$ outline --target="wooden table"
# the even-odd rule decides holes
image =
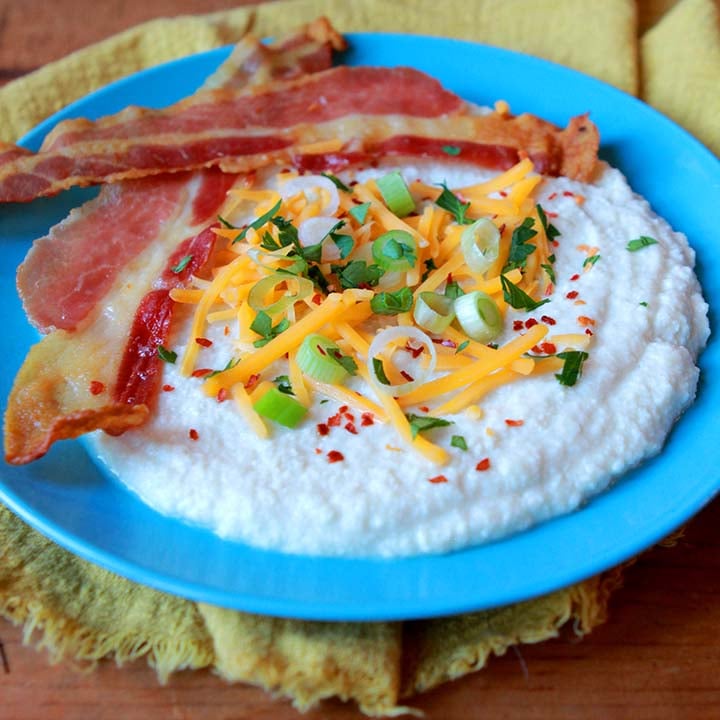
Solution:
[[[575,719],[594,720],[720,719],[720,503],[718,499],[689,524],[677,547],[655,549],[642,556],[627,574],[626,584],[612,599],[610,621],[580,643],[569,631],[561,639],[508,652],[506,656],[492,660],[487,669],[423,695],[412,704],[426,712],[427,717],[448,720],[464,718],[543,720]],[[159,687],[153,672],[141,661],[118,670],[113,663],[103,663],[95,674],[79,674],[68,665],[49,666],[45,655],[22,645],[20,630],[0,619],[0,637],[9,672],[5,672],[0,657],[0,720],[132,720],[142,718],[229,720],[295,719],[300,717],[287,702],[272,699],[261,690],[241,685],[229,686],[208,672],[185,672],[174,676],[166,687]],[[51,4],[43,0],[0,0],[0,82],[10,80],[80,47],[152,17],[187,12],[209,12],[242,3],[217,0],[102,0],[62,0]],[[306,716],[307,720],[356,718],[360,715],[354,706],[330,701]]]

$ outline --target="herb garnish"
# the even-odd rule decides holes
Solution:
[[[370,206],[370,202],[366,202],[356,206],[349,210],[349,214],[361,225],[365,222]]]
[[[249,328],[262,337],[252,343],[257,349],[264,346],[278,335],[288,329],[290,322],[287,318],[283,318],[276,326],[272,327],[272,320],[269,314],[264,311],[259,311]]]
[[[448,155],[453,156],[458,156],[461,152],[461,148],[457,146],[448,144],[441,147],[442,151]]]
[[[640,236],[639,238],[631,240],[627,244],[626,249],[631,252],[634,252],[646,247],[656,244],[659,244],[657,240],[651,237],[647,236]]]
[[[599,254],[595,254],[586,258],[583,263],[583,268],[594,266],[600,258],[601,257]]]
[[[551,301],[547,298],[540,301],[536,301],[508,279],[505,275],[501,275],[500,277],[504,300],[515,309],[524,309],[528,311],[532,311]]]
[[[544,231],[548,240],[552,240],[557,237],[561,234],[555,226],[548,222],[546,214],[540,204],[536,204],[536,209],[542,225]]]
[[[381,384],[390,385],[390,381],[385,372],[383,363],[381,359],[375,357],[372,362],[375,375]]]
[[[438,206],[452,214],[458,224],[470,224],[474,221],[466,218],[466,214],[470,206],[470,202],[463,203],[447,186],[444,182],[439,185],[444,189],[435,202]]]
[[[281,375],[274,378],[272,382],[276,384],[278,390],[282,393],[290,395],[294,395],[290,381],[289,376],[285,375]]]
[[[503,273],[516,268],[525,268],[528,256],[534,252],[536,248],[534,244],[529,244],[529,240],[537,235],[537,231],[533,228],[535,220],[528,216],[512,233],[510,248],[507,262],[503,269]]]
[[[469,345],[470,344],[470,340],[465,340],[458,345],[455,351],[455,354],[458,354],[465,350]]]
[[[257,230],[270,220],[275,217],[281,206],[281,200],[279,200],[272,208],[252,222],[247,226],[232,240],[232,245],[245,239],[246,235],[250,228]],[[218,220],[229,229],[239,229],[220,216],[218,214]]]
[[[433,259],[431,258],[424,261],[425,269],[423,273],[421,278],[421,282],[424,282],[433,270],[438,269]]]
[[[213,371],[206,375],[205,378],[209,379],[221,373],[233,368],[240,362],[240,358],[231,358],[223,369]]]
[[[331,265],[331,271],[337,275],[343,289],[366,287],[375,287],[384,273],[384,270],[375,264],[368,265],[365,260],[354,260],[344,266],[338,265]]]
[[[177,353],[173,351],[166,349],[163,345],[159,345],[157,349],[157,353],[161,360],[168,363],[173,364],[177,361]]]
[[[573,386],[581,375],[583,362],[588,358],[588,353],[584,351],[569,350],[557,354],[557,357],[564,360],[562,371],[555,375],[561,385],[569,386]]]
[[[338,248],[340,252],[340,258],[344,259],[352,252],[354,245],[354,241],[352,236],[343,234],[336,233],[331,230],[329,234],[332,240]]]
[[[338,189],[350,194],[354,191],[334,175],[328,172],[321,172],[320,174],[330,180]]]
[[[456,299],[466,293],[464,291],[457,281],[452,280],[446,283],[444,294],[447,297],[451,299]]]
[[[467,443],[463,435],[453,435],[451,439],[451,446],[458,448],[466,452],[468,449]]]
[[[193,258],[193,255],[185,255],[175,266],[171,267],[171,272],[178,274],[186,268]]]
[[[552,265],[542,263],[541,267],[547,275],[551,283],[555,284],[556,280],[554,269]]]
[[[450,426],[454,422],[439,418],[423,415],[416,415],[411,413],[406,415],[407,418],[410,424],[412,440],[416,438],[418,433],[438,427]]]
[[[371,309],[375,314],[384,315],[395,315],[409,311],[412,307],[413,301],[413,292],[409,287],[405,287],[397,291],[391,292],[382,292],[374,295],[370,302]]]

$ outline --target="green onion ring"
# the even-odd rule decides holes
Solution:
[[[332,384],[338,384],[345,380],[349,375],[348,371],[338,359],[343,356],[338,346],[325,336],[318,334],[311,334],[304,339],[298,350],[296,358],[299,368],[306,374],[320,382]]]
[[[415,203],[404,179],[399,171],[395,171],[381,177],[376,180],[377,186],[388,208],[396,215],[401,218],[406,216],[412,212],[415,208]]]
[[[488,218],[481,218],[464,230],[461,236],[461,249],[468,267],[475,273],[485,273],[498,258],[499,251],[500,233],[496,226]]]
[[[271,315],[282,312],[296,302],[309,296],[313,291],[313,283],[307,278],[291,275],[287,273],[273,273],[257,282],[251,289],[248,296],[248,304],[256,311],[263,311]],[[275,287],[283,282],[288,283],[297,283],[297,291],[293,294],[289,291],[279,299],[268,306],[265,302],[265,298]]]
[[[413,268],[417,260],[417,247],[415,239],[411,234],[403,230],[390,230],[377,237],[372,244],[372,254],[374,261],[385,271],[405,271]]]
[[[455,318],[454,304],[453,299],[435,292],[422,292],[417,298],[413,312],[413,317],[417,325],[432,333],[439,334],[443,332],[452,322]]]
[[[500,335],[503,329],[503,318],[497,305],[493,299],[485,293],[480,291],[474,291],[454,299],[454,307],[457,320],[464,333],[472,339],[478,342],[486,343],[491,341]]]

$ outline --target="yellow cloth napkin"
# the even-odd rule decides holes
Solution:
[[[64,657],[93,661],[110,655],[120,662],[145,655],[163,680],[173,670],[211,666],[227,680],[252,682],[290,697],[302,709],[329,695],[355,700],[366,714],[399,714],[403,699],[484,666],[491,653],[500,654],[513,644],[552,638],[570,620],[581,634],[604,620],[609,593],[619,584],[619,570],[541,598],[505,608],[432,621],[363,624],[304,622],[245,614],[183,600],[132,583],[77,558],[49,542],[0,505],[0,613],[25,627],[26,637],[47,648],[55,660]],[[720,84],[718,14],[714,0],[682,0],[670,11],[671,0],[605,0],[588,4],[570,0],[396,0],[354,0],[345,4],[329,0],[286,0],[204,16],[154,20],[75,53],[0,88],[0,139],[11,142],[61,106],[127,73],[180,56],[238,40],[255,12],[255,32],[273,35],[325,13],[341,31],[387,31],[452,36],[528,52],[585,71],[632,93],[642,87],[646,97],[697,135],[716,152],[720,151],[720,124],[716,122]],[[649,28],[641,43],[637,27]]]

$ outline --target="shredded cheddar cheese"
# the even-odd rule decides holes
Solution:
[[[236,349],[234,361],[205,379],[202,388],[210,398],[229,392],[237,409],[259,438],[269,437],[270,430],[253,406],[273,385],[279,362],[296,401],[310,409],[320,396],[353,408],[391,426],[407,445],[440,466],[449,460],[449,451],[413,430],[405,413],[419,407],[434,414],[466,413],[482,418],[481,399],[496,388],[524,377],[556,371],[563,363],[556,357],[537,359],[529,354],[548,335],[548,325],[540,321],[497,348],[469,338],[458,326],[449,326],[427,341],[438,345],[433,374],[417,382],[390,360],[394,354],[420,355],[418,369],[430,367],[428,349],[418,349],[402,335],[375,357],[387,362],[390,387],[378,382],[377,369],[370,361],[370,346],[380,329],[395,327],[417,332],[418,322],[412,311],[421,293],[440,293],[452,283],[459,284],[461,294],[479,290],[492,298],[502,319],[508,309],[505,280],[533,297],[552,292],[545,268],[552,260],[552,246],[532,196],[541,181],[527,158],[491,180],[457,190],[458,201],[466,204],[466,223],[436,203],[441,189],[415,180],[409,186],[417,211],[401,219],[386,203],[374,181],[356,184],[335,194],[327,178],[343,186],[329,174],[311,192],[303,191],[286,198],[278,191],[244,186],[231,189],[222,211],[226,226],[214,228],[218,241],[210,276],[194,278],[192,287],[171,290],[175,302],[195,306],[189,338],[202,338],[208,324],[224,322]],[[305,338],[316,332],[329,339],[356,369],[354,385],[319,381],[303,368],[298,352]],[[469,266],[463,234],[471,221],[488,215],[500,234],[497,257],[483,273]],[[400,272],[370,275],[374,260],[373,242],[385,233],[413,238],[412,261]],[[531,222],[536,232],[533,251],[523,266],[504,271],[514,232],[523,222]],[[378,314],[376,303],[383,295],[406,292],[411,304],[394,312]],[[588,334],[573,333],[548,338],[557,348],[586,348],[591,339]],[[200,346],[187,341],[179,367],[186,377],[194,372]],[[303,154],[334,152],[341,148],[336,140],[328,138],[299,148]],[[241,212],[256,218],[251,226],[234,227],[227,219]],[[299,187],[313,176],[282,175]],[[309,229],[313,222],[328,230],[315,237]],[[393,390],[405,381],[412,383],[404,395]],[[578,317],[580,325],[590,325],[593,319]]]

